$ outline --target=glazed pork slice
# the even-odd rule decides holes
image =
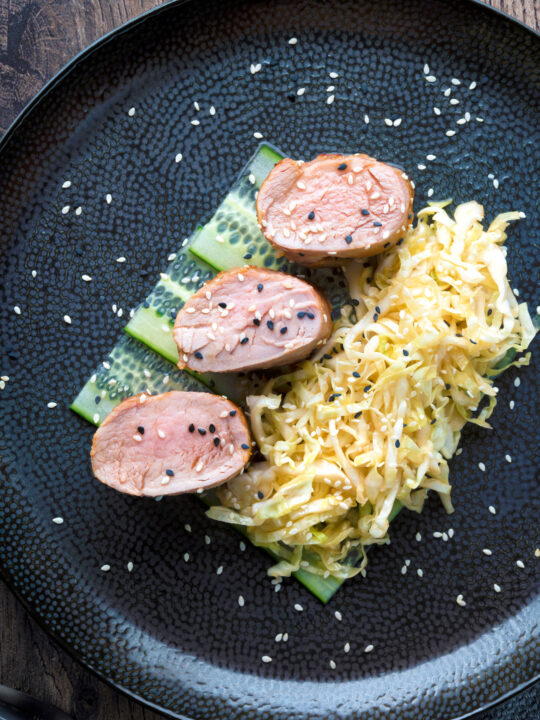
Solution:
[[[140,496],[171,495],[205,489],[221,484],[238,474],[251,458],[251,440],[245,417],[241,410],[227,399],[209,393],[173,391],[154,396],[142,393],[124,400],[107,416],[93,437],[91,456],[93,473],[101,482],[124,493]]]
[[[253,267],[246,267],[223,272],[207,283],[189,299],[177,315],[173,335],[179,350],[179,367],[202,372],[227,372],[260,369],[292,363],[305,358],[329,337],[332,327],[330,306],[322,294],[305,281],[284,273]]]
[[[333,265],[348,259],[375,255],[399,241],[412,221],[413,189],[409,179],[401,170],[363,154],[351,155],[327,154],[306,162],[284,159],[274,167],[262,185],[256,202],[258,222],[266,238],[287,258],[308,266]]]

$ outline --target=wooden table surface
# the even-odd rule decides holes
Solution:
[[[78,52],[102,35],[144,11],[161,4],[164,0],[0,0],[0,136],[43,84]],[[16,688],[54,704],[71,714],[74,720],[158,720],[164,716],[145,709],[107,686],[73,660],[50,639],[29,616],[0,580],[0,683]],[[536,720],[540,718],[539,695],[537,687],[487,714],[485,720]],[[502,10],[540,31],[540,0],[488,0],[487,4]]]

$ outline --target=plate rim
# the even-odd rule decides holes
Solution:
[[[79,64],[102,47],[141,24],[145,23],[148,18],[194,2],[194,0],[166,0],[162,4],[149,9],[130,19],[95,40],[74,56],[49,79],[16,116],[8,126],[4,134],[0,139],[0,157],[19,128],[31,114],[46,98],[60,82],[76,69]],[[59,646],[74,660],[115,691],[151,710],[162,714],[174,720],[194,720],[188,716],[162,707],[114,681],[83,658],[81,654],[53,630],[41,616],[29,603],[11,579],[9,572],[0,561],[0,578],[17,601],[50,639]],[[447,720],[479,720],[484,713],[502,704],[540,682],[540,670],[535,675],[505,693],[482,705],[464,714],[454,716]],[[500,9],[487,4],[486,0],[461,0],[497,15],[503,20],[510,22],[525,30],[539,41],[540,31]]]

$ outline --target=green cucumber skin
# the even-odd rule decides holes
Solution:
[[[83,387],[70,406],[72,410],[96,426],[123,400],[140,392],[161,393],[171,390],[190,391],[188,390],[208,391],[207,387],[195,378],[182,372],[144,345],[127,336],[122,336],[105,361],[110,365],[110,369],[101,364]],[[150,373],[150,378],[144,375],[145,370]]]

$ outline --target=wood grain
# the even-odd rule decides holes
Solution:
[[[42,85],[75,55],[99,37],[142,12],[161,4],[164,0],[0,0],[0,136]],[[15,599],[4,584],[0,581],[0,683],[16,688],[54,704],[71,714],[74,720],[159,720],[163,715],[149,711],[110,688],[82,667],[52,641]],[[539,692],[534,690],[487,715],[485,720],[532,720],[539,717]],[[488,4],[503,11],[540,31],[540,3],[536,0],[486,0]]]

